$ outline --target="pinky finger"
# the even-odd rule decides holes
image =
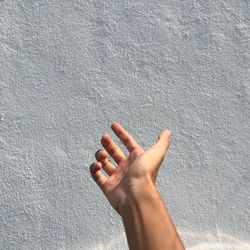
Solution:
[[[94,180],[98,185],[102,190],[103,188],[103,186],[107,180],[107,177],[103,174],[101,170],[102,168],[102,164],[99,162],[97,162],[90,165],[90,171],[91,175]]]

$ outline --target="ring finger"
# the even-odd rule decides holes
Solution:
[[[103,168],[105,171],[109,176],[113,174],[115,171],[116,167],[109,161],[108,156],[109,156],[106,150],[98,150],[95,155],[97,161],[101,162],[103,166]]]

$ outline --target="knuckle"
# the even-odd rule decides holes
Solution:
[[[110,154],[112,155],[116,153],[117,151],[117,146],[113,145],[111,145],[109,149]]]
[[[124,138],[123,143],[126,145],[130,145],[131,143],[131,141],[129,137],[125,137],[127,138]]]

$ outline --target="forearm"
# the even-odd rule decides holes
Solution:
[[[166,209],[160,195],[154,187],[147,185],[142,191],[131,194],[130,199],[125,208],[124,212],[122,216],[123,222],[125,229],[130,250],[169,250],[167,249],[176,250],[183,250],[184,247],[177,233],[169,214]]]
[[[122,217],[130,250],[183,250],[184,248],[168,212],[161,198],[154,185],[158,171],[168,149],[170,141],[170,136],[171,132],[167,129],[163,130],[159,135],[156,143],[145,151],[140,146],[132,136],[118,123],[113,123],[111,127],[114,132],[123,143],[129,152],[127,157],[107,133],[102,136],[101,142],[105,150],[98,150],[95,155],[97,162],[90,165],[90,171],[93,178],[103,191],[112,206]],[[111,156],[117,165],[109,161],[108,156]],[[106,171],[108,177],[101,172],[102,168]]]

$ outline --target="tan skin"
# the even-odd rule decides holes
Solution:
[[[130,250],[153,250],[184,249],[183,245],[167,210],[155,185],[158,171],[168,149],[170,142],[170,131],[166,129],[159,134],[157,142],[145,151],[140,146],[136,141],[119,123],[116,122],[111,125],[112,130],[125,146],[128,151],[128,155],[125,155],[122,150],[118,147],[109,134],[104,134],[101,139],[101,143],[104,148],[103,150],[98,150],[95,155],[97,161],[90,166],[90,171],[93,178],[99,186],[109,201],[111,205],[118,213],[122,218],[125,229]],[[112,164],[109,160],[111,156],[117,165]],[[106,172],[108,177],[103,174],[102,169]]]

